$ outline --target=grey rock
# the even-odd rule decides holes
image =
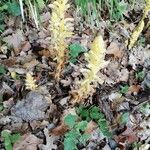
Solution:
[[[150,72],[149,70],[145,77],[143,82],[142,83],[142,88],[145,90],[150,90]]]
[[[145,60],[144,65],[145,68],[150,70],[150,58],[149,58]]]
[[[28,93],[25,99],[21,99],[23,100],[17,102],[17,103],[11,110],[11,114],[14,116],[21,118],[23,120],[29,122],[27,121],[40,120],[44,119],[45,115],[45,111],[49,105],[48,104],[48,103],[44,97],[44,96],[39,93],[31,91],[31,92]]]
[[[108,140],[109,144],[109,145],[111,149],[111,150],[115,150],[117,147],[117,142],[115,140],[111,139]]]

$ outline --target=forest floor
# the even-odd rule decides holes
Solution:
[[[73,35],[68,46],[69,56],[74,55],[72,51],[79,51],[73,61],[66,63],[58,83],[54,77],[57,62],[55,60],[53,55],[55,52],[50,44],[51,38],[49,23],[51,16],[50,12],[47,8],[41,15],[41,22],[42,26],[39,30],[35,27],[34,22],[30,20],[26,23],[22,24],[21,17],[6,16],[5,21],[5,30],[1,33],[0,42],[0,129],[1,133],[0,142],[0,150],[6,149],[23,150],[63,150],[65,144],[66,150],[72,150],[72,144],[76,143],[76,149],[83,150],[113,150],[117,149],[124,150],[148,150],[150,147],[150,82],[150,29],[144,29],[134,47],[130,50],[126,47],[126,42],[142,17],[141,9],[127,16],[124,20],[110,25],[109,20],[101,21],[98,28],[91,29],[84,23],[78,21],[73,12],[69,12],[69,16],[75,18]],[[108,63],[106,67],[100,70],[98,76],[104,83],[98,84],[93,93],[88,98],[84,100],[82,104],[72,104],[71,96],[71,92],[75,85],[74,84],[82,78],[81,68],[85,68],[86,64],[85,55],[90,49],[93,40],[97,33],[101,34],[105,42],[106,50],[105,59]],[[26,86],[32,82],[36,85],[36,90],[27,89]],[[75,136],[76,131],[79,131],[78,140]],[[64,123],[69,121],[68,126]],[[87,137],[82,137],[86,133]],[[30,76],[27,80],[27,74]],[[106,124],[109,127],[105,128]],[[103,133],[100,131],[104,129]]]

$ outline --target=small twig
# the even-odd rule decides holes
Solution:
[[[150,102],[150,100],[149,100],[139,103],[137,106],[136,105],[132,111],[132,113],[133,113],[143,105],[149,102]]]

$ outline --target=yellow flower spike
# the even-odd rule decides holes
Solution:
[[[36,80],[34,80],[34,79],[30,73],[27,73],[26,75],[25,86],[26,84],[26,89],[32,90],[36,90],[37,86],[36,84]]]
[[[95,91],[93,91],[93,86],[91,84],[95,82],[96,83],[98,82],[99,78],[97,75],[97,74],[101,68],[102,69],[105,65],[106,63],[104,59],[105,57],[105,52],[106,50],[104,41],[101,35],[98,35],[94,40],[91,46],[91,49],[85,56],[88,62],[88,66],[87,64],[88,69],[83,69],[84,71],[83,73],[84,79],[80,81],[80,85],[79,89],[75,90],[71,93],[73,97],[72,101],[73,103],[77,103],[81,102],[85,99],[91,94]]]
[[[148,13],[150,10],[150,0],[147,0],[145,1],[146,3],[144,10],[144,13],[141,20],[137,26],[134,30],[129,40],[128,39],[129,43],[128,41],[128,46],[129,50],[132,49],[132,48],[140,35],[145,25],[144,20],[148,14]]]
[[[67,39],[71,37],[73,34],[72,29],[73,31],[73,23],[72,25],[73,18],[65,18],[65,14],[68,9],[71,6],[68,4],[68,0],[55,0],[53,4],[49,5],[52,9],[52,14],[50,24],[50,29],[52,33],[52,43],[56,52],[56,56],[55,60],[57,61],[57,65],[56,69],[55,78],[58,82],[59,81],[62,70],[63,66],[64,68],[66,54],[66,50],[68,46],[67,41]]]
[[[14,79],[16,79],[16,72],[12,71],[14,72],[11,72],[11,77]]]

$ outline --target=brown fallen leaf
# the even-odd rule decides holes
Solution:
[[[136,134],[133,130],[133,129],[128,127],[128,128],[121,134],[127,138],[128,143],[130,143],[130,144],[135,142],[138,141],[138,138]]]
[[[56,52],[50,45],[48,49],[43,48],[45,47],[37,46],[33,46],[32,48],[32,52],[38,56],[40,57],[45,56],[47,58],[52,57],[50,58],[54,58],[56,54]]]
[[[90,134],[94,131],[93,130],[97,128],[97,124],[93,121],[90,121],[87,125],[87,127],[85,131],[85,133]]]
[[[111,42],[107,49],[106,54],[110,54],[114,56],[113,57],[116,59],[117,58],[121,59],[123,56],[123,52],[124,54],[123,50],[123,46],[119,45],[119,43],[115,41],[113,42]]]
[[[16,58],[12,58],[14,57],[7,59],[6,59],[1,62],[0,63],[8,67],[13,67],[11,66],[15,65],[16,61]]]
[[[31,46],[30,42],[28,41],[26,41],[22,43],[21,47],[22,51],[24,51],[25,52],[30,50]]]
[[[30,69],[34,68],[35,66],[39,64],[39,62],[35,59],[34,59],[30,61],[25,63],[24,65],[23,63],[23,68]]]
[[[120,136],[115,137],[115,140],[119,143],[125,143],[128,142],[126,143],[131,144],[138,141],[138,138],[135,131],[131,128],[129,127],[127,127],[127,128],[124,132],[119,135]]]
[[[60,125],[53,129],[51,133],[57,136],[60,135],[64,135],[68,129],[69,129],[67,125],[65,125],[64,120],[65,117],[69,114],[76,115],[76,113],[75,108],[70,108],[66,110],[65,110],[63,114],[62,115]]]
[[[122,81],[127,82],[129,77],[129,73],[128,69],[124,68],[123,69],[122,68],[118,74],[119,76],[118,82]]]
[[[16,142],[13,146],[13,149],[16,150],[37,150],[38,146],[38,145],[42,143],[42,140],[38,139],[37,137],[30,133],[26,133],[28,134],[23,135],[20,140]]]
[[[140,85],[131,85],[129,88],[129,92],[136,94],[139,93],[140,89],[141,89]]]
[[[21,49],[21,45],[24,40],[25,42],[25,36],[24,38],[23,31],[19,29],[15,32],[17,33],[13,33],[13,34],[3,38],[3,42],[4,40],[8,45],[13,47],[14,51],[14,52],[16,55],[20,53]]]
[[[41,14],[40,18],[41,16],[41,21],[42,23],[50,20],[51,17],[50,12],[48,12]]]
[[[44,49],[40,51],[37,53],[41,56],[45,56],[47,58],[51,56],[50,51],[46,49]]]
[[[51,133],[52,134],[56,136],[60,136],[64,135],[67,131],[68,130],[68,126],[63,123],[61,123],[61,124],[52,130]]]

